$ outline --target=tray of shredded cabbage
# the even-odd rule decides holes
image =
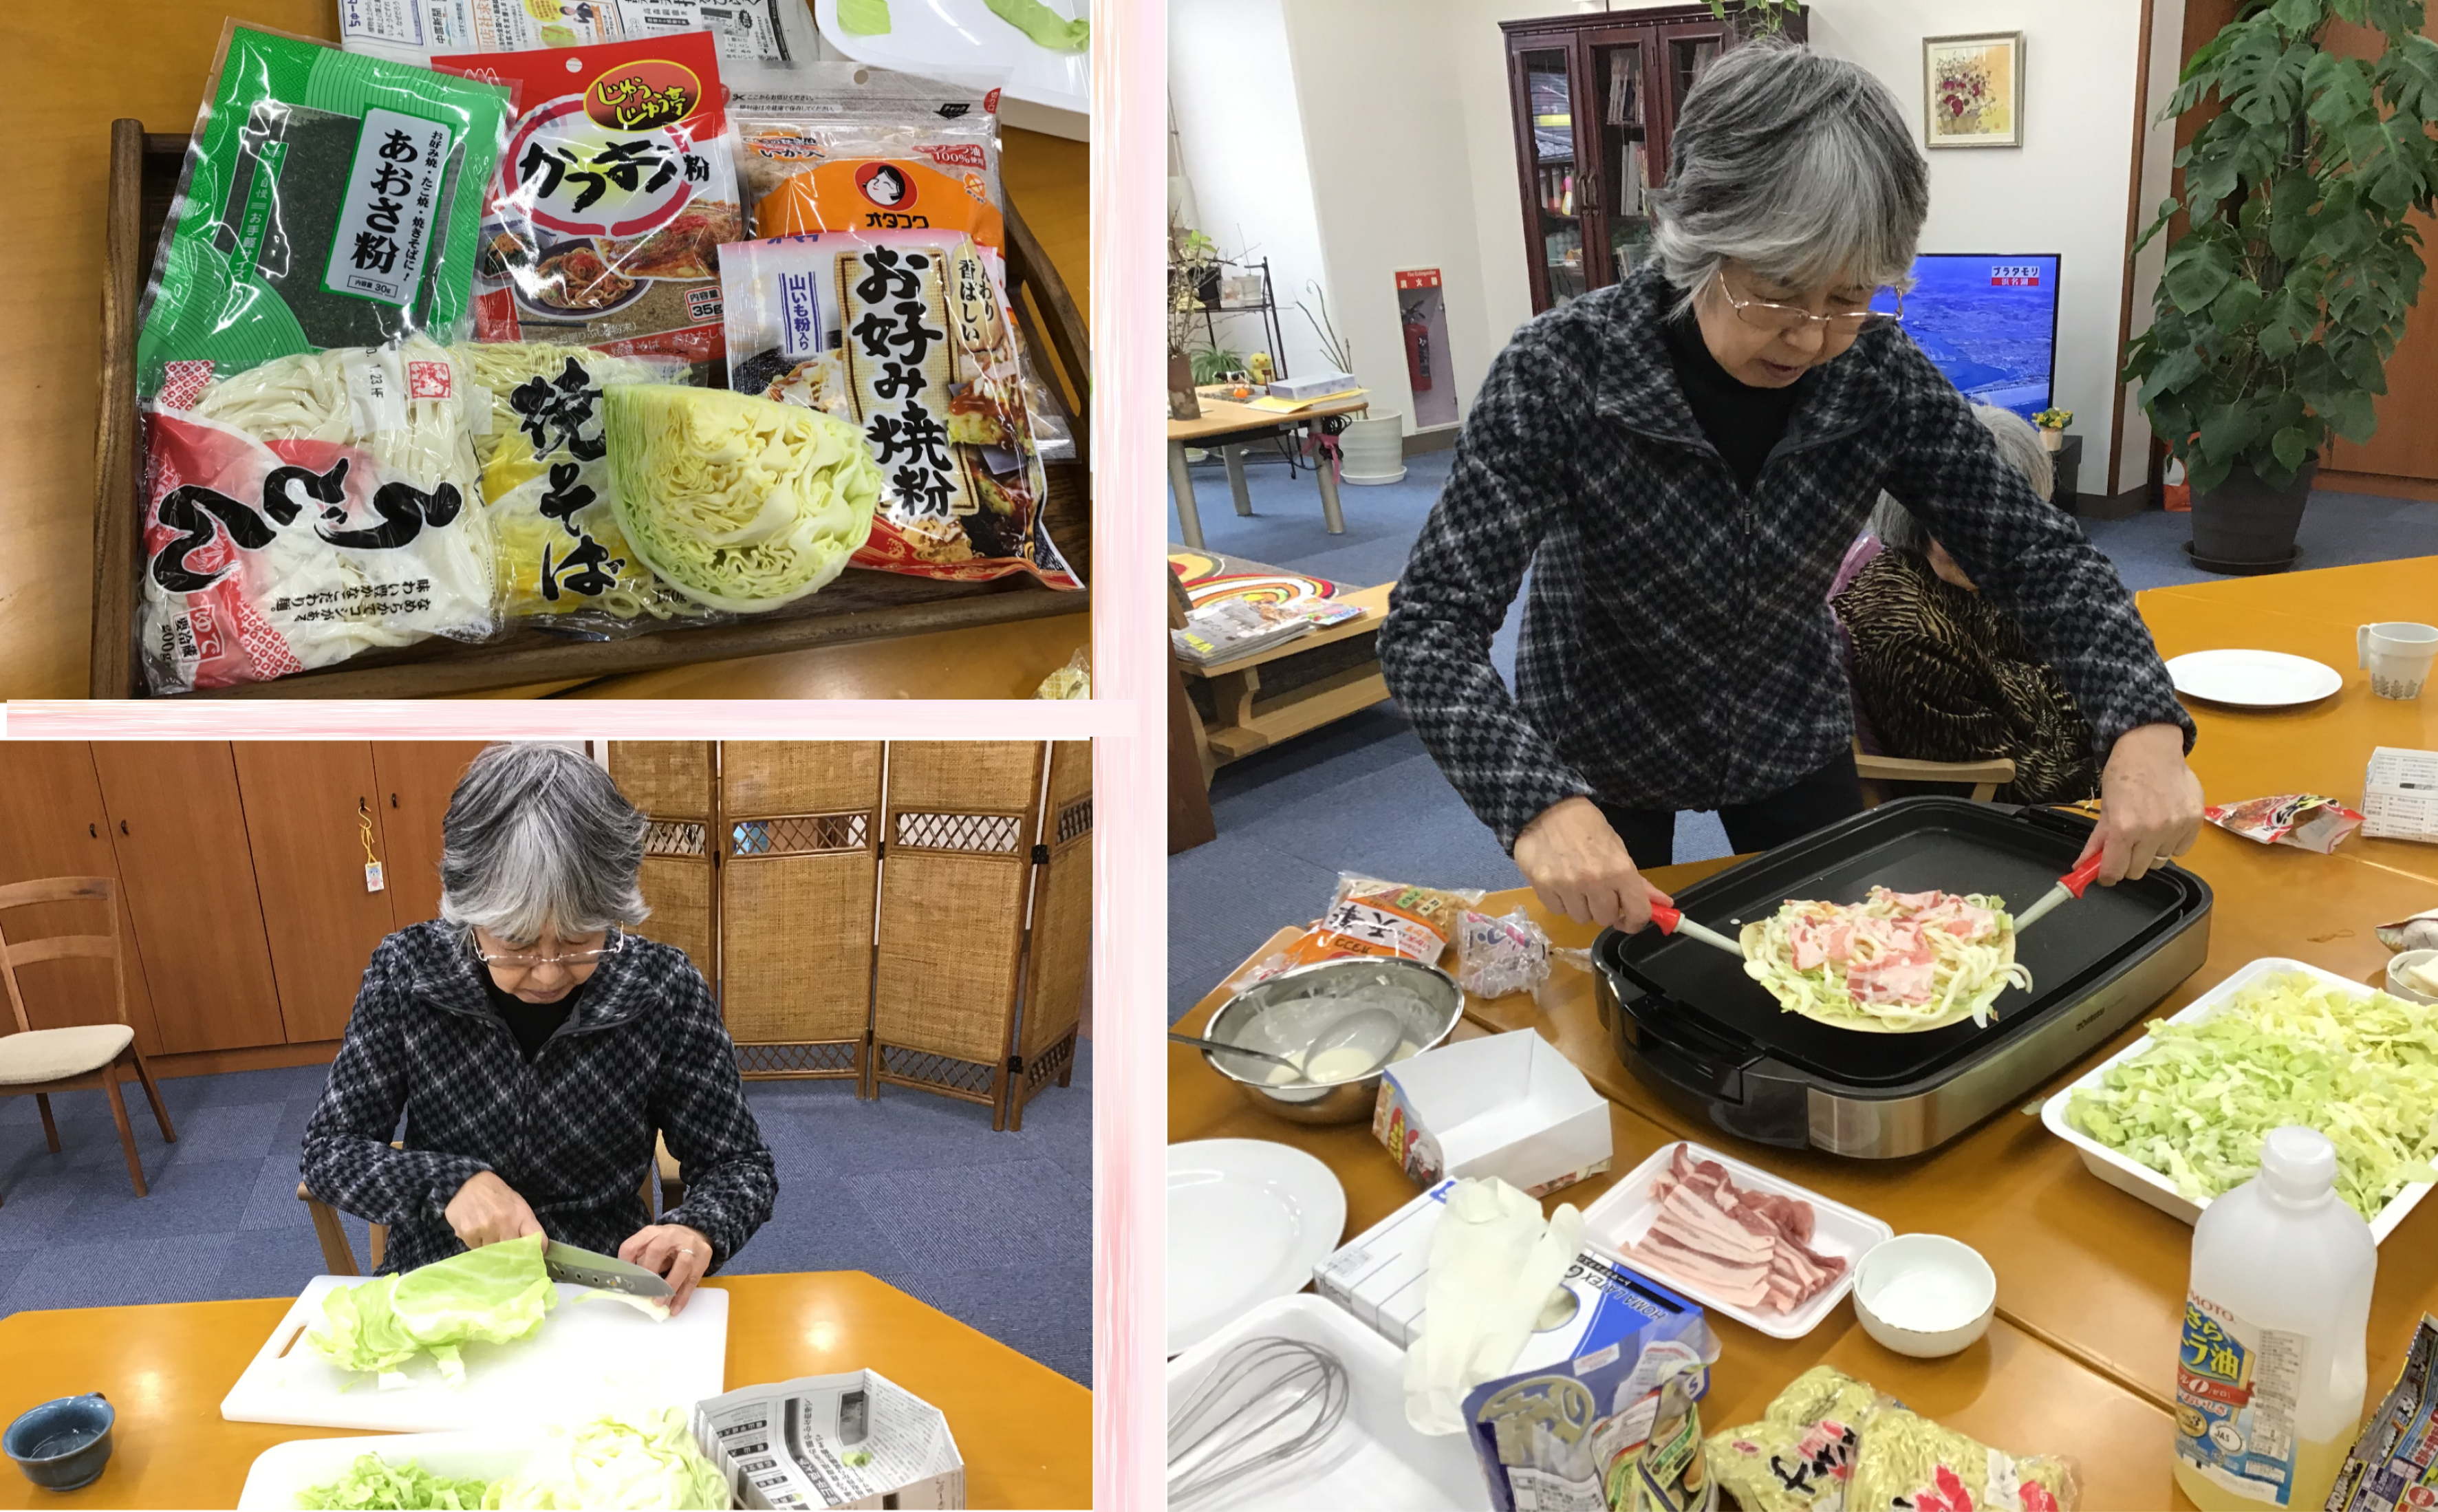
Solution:
[[[2246,964],[2171,1018],[2150,1022],[2145,1036],[2051,1098],[2043,1106],[2044,1126],[2076,1148],[2094,1175],[2189,1223],[2212,1199],[2256,1174],[2260,1142],[2272,1128],[2294,1123],[2319,1129],[2337,1146],[2339,1193],[2369,1222],[2375,1239],[2384,1240],[2438,1178],[2430,1163],[2438,1152],[2438,1006],[2412,1004],[2300,960],[2270,958]]]
[[[1835,1027],[1869,1032],[1913,1032],[1937,1029],[1968,1019],[1986,1027],[1991,1004],[2009,986],[2031,987],[2030,974],[2015,958],[2013,923],[2001,898],[1978,893],[1959,895],[1939,891],[1900,892],[1876,885],[1859,905],[1791,899],[1771,917],[1744,924],[1740,933],[1748,975],[1767,988],[1786,1010]]]

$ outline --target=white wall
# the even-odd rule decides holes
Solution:
[[[1170,92],[1180,158],[1201,225],[1225,255],[1268,256],[1281,312],[1283,357],[1290,372],[1315,372],[1327,366],[1310,328],[1291,306],[1309,281],[1327,283],[1305,131],[1298,97],[1297,64],[1291,56],[1281,0],[1173,0],[1169,10]],[[1262,348],[1258,316],[1221,316],[1218,326],[1221,342],[1243,353]]]
[[[2185,0],[2155,0],[2143,144],[2143,176],[2137,202],[2135,235],[2147,226],[2159,204],[2171,193],[2175,145],[2173,119],[2161,121],[2161,113],[2173,95],[2182,64],[2181,57]],[[2145,483],[2152,430],[2138,403],[2138,385],[2127,385],[2114,486],[2120,492]],[[2132,300],[2128,338],[2147,330],[2151,324],[2153,296],[2164,269],[2166,238],[2163,233],[2134,257],[2132,264]]]

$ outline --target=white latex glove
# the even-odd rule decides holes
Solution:
[[[1580,1211],[1566,1204],[1545,1222],[1537,1201],[1495,1178],[1459,1181],[1450,1192],[1432,1240],[1422,1332],[1407,1351],[1404,1384],[1407,1422],[1423,1434],[1445,1435],[1464,1432],[1462,1401],[1471,1387],[1507,1373],[1533,1331],[1534,1325],[1581,1247],[1585,1228]]]

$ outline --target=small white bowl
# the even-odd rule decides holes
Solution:
[[[2418,949],[2400,953],[2391,958],[2387,968],[2386,990],[2389,993],[2408,1001],[2426,1005],[2438,1003],[2438,997],[2409,983],[2405,977],[2405,972],[2412,967],[2424,965],[2438,958],[2438,949]]]
[[[1857,1315],[1871,1337],[1893,1351],[1914,1358],[1935,1359],[1956,1354],[1984,1335],[1994,1310],[1996,1281],[1993,1270],[1977,1251],[1956,1239],[1931,1234],[1899,1236],[1874,1246],[1858,1263],[1853,1293]]]

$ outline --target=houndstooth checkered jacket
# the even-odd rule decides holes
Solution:
[[[338,1208],[390,1226],[382,1271],[410,1269],[463,1251],[442,1212],[464,1181],[490,1169],[525,1199],[551,1238],[608,1255],[649,1221],[637,1195],[661,1130],[686,1180],[684,1202],[661,1219],[703,1232],[722,1264],[770,1217],[777,1188],[774,1162],[744,1098],[733,1047],[707,986],[680,949],[634,938],[594,971],[574,1013],[528,1065],[476,975],[484,969],[455,927],[433,921],[389,936],[373,953],[346,1034],[305,1137],[302,1172],[310,1191]],[[404,1150],[388,1148],[404,1114]]]
[[[1961,396],[1899,327],[1872,331],[1804,380],[1810,388],[1749,495],[1697,427],[1662,344],[1661,325],[1674,292],[1653,268],[1531,321],[1495,359],[1460,436],[1451,477],[1412,552],[1378,643],[1387,682],[1448,780],[1507,848],[1540,812],[1571,795],[1682,811],[1762,799],[1824,765],[1852,738],[1851,712],[1826,594],[1839,563],[1882,488],[1910,507],[2073,691],[2101,759],[2121,732],[2155,722],[2194,730],[2121,581],[2071,518],[2040,499],[2005,462]],[[1533,569],[1511,697],[1489,650],[1528,564]]]

